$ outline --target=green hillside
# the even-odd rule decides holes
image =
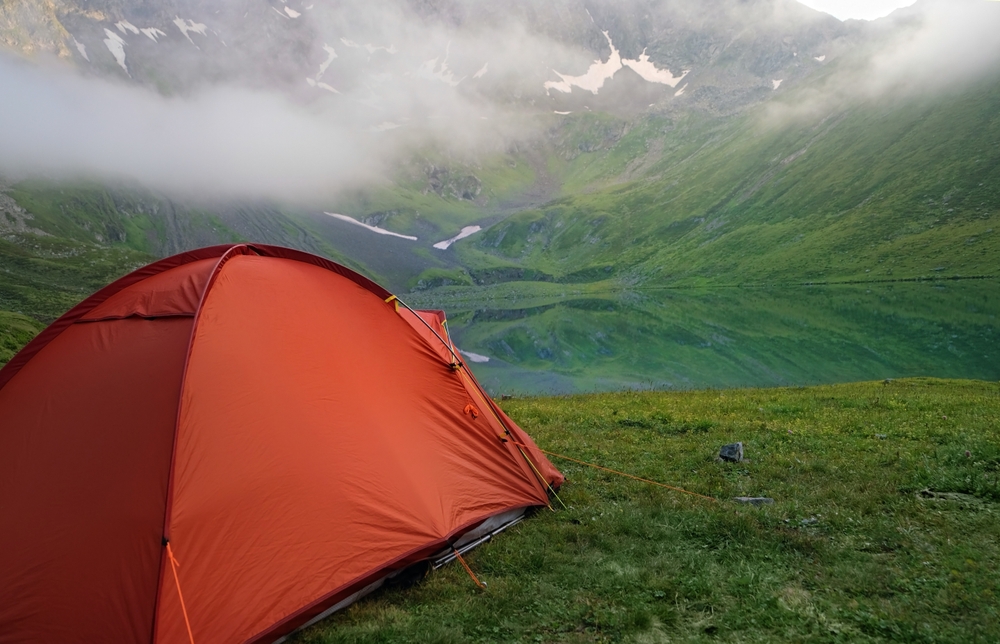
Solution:
[[[43,329],[43,325],[33,318],[23,315],[4,311],[0,311],[0,365],[8,362],[13,355]]]
[[[152,255],[124,247],[112,247],[38,235],[22,235],[0,239],[0,310],[32,318],[36,322],[50,323],[87,296],[123,275],[155,259]],[[0,332],[10,332],[5,325],[17,317],[0,319]]]
[[[609,268],[627,282],[664,285],[871,280],[994,274],[1000,239],[994,233],[1000,226],[1000,84],[993,80],[939,96],[888,99],[779,119],[775,114],[794,113],[796,103],[809,97],[807,87],[731,121],[690,120],[678,124],[649,120],[632,130],[608,150],[597,153],[573,176],[630,179],[617,185],[586,193],[578,183],[577,192],[494,225],[477,240],[458,245],[466,266],[522,266],[559,279],[587,269]]]

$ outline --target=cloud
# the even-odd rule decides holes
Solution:
[[[106,60],[79,60],[83,74],[63,65],[0,57],[0,175],[131,180],[166,192],[226,197],[323,200],[339,190],[385,176],[396,161],[428,148],[458,155],[506,149],[511,142],[532,136],[534,126],[524,118],[522,96],[540,92],[550,65],[583,58],[585,52],[530,33],[525,25],[503,19],[475,27],[458,27],[440,16],[415,15],[405,2],[349,3],[312,11],[295,4],[296,20],[274,14],[266,4],[244,22],[243,3],[220,6],[239,9],[237,21],[213,17],[166,18],[170,38],[136,35],[125,20],[117,30],[104,29]],[[94,76],[92,65],[115,70],[115,63],[137,82]],[[475,75],[489,59],[489,75]],[[198,49],[187,43],[196,32]],[[296,57],[283,56],[293,44]],[[144,65],[156,75],[144,77]],[[157,88],[166,85],[169,97]]]
[[[0,59],[0,86],[18,89],[0,94],[0,173],[19,175],[37,173],[56,178],[91,176],[137,180],[146,185],[167,191],[224,195],[293,197],[301,191],[314,192],[317,186],[355,181],[378,169],[378,158],[361,153],[371,146],[362,132],[351,124],[350,114],[329,114],[313,106],[296,104],[280,95],[235,88],[214,88],[186,98],[166,98],[143,88],[77,76],[62,70],[39,69],[20,62]]]
[[[903,24],[899,34],[872,56],[864,84],[867,91],[873,94],[879,94],[892,89],[915,91],[932,91],[977,78],[997,67],[1000,60],[1000,4],[981,0],[939,0],[918,4],[912,12],[902,15],[897,22]]]
[[[1000,39],[995,38],[1000,29],[1000,3],[983,0],[924,0],[879,21],[867,24],[855,36],[855,40],[839,58],[836,70],[819,82],[808,84],[767,107],[765,122],[771,126],[780,126],[789,118],[823,118],[847,106],[863,101],[899,100],[925,95],[940,95],[960,90],[969,84],[1000,73]]]
[[[53,64],[0,57],[0,175],[38,174],[55,178],[89,177],[132,180],[162,191],[246,198],[263,197],[303,201],[324,200],[342,189],[387,176],[400,160],[427,149],[471,159],[535,136],[546,123],[531,116],[553,111],[544,91],[553,69],[581,71],[606,51],[620,6],[612,2],[594,3],[528,4],[515,11],[499,3],[441,2],[437,13],[401,1],[379,3],[349,2],[307,10],[301,3],[289,4],[300,16],[277,15],[268,4],[221,3],[237,10],[235,21],[208,12],[179,19],[171,13],[159,30],[153,20],[141,23],[140,35],[126,22],[85,42],[83,33],[72,35],[91,60],[77,60],[85,71],[99,66],[122,77],[118,82]],[[782,90],[785,112],[829,109],[831,102],[903,91],[931,91],[995,68],[1000,58],[999,2],[951,0],[947,3],[923,2],[895,17],[865,26],[875,43],[812,94]],[[797,20],[798,14],[775,10],[769,19],[761,6],[729,1],[726,15],[707,14],[701,1],[673,0],[656,6],[714,34],[732,21]],[[616,67],[633,61],[641,71],[660,74],[668,66],[641,57],[647,42],[622,35]],[[692,75],[684,86],[674,74],[661,80],[691,94],[699,82]],[[167,91],[145,76],[147,68],[169,81]],[[115,48],[107,49],[100,41],[113,35]],[[117,61],[119,39],[125,59]]]

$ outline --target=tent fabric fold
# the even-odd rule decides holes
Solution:
[[[394,572],[433,556],[507,517],[548,503],[548,492],[564,479],[522,430],[496,406],[452,352],[442,312],[410,311],[374,282],[338,264],[296,250],[239,243],[191,251],[146,266],[94,294],[51,325],[0,371],[0,505],[6,529],[0,531],[0,643],[25,641],[189,643],[185,611],[195,642],[270,642],[369,591]],[[164,546],[168,542],[178,564],[176,580]]]

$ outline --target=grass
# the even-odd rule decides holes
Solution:
[[[154,260],[152,255],[121,246],[108,247],[85,242],[50,236],[23,234],[0,239],[0,310],[31,317],[40,322],[50,323],[86,297],[121,276]],[[0,333],[8,333],[8,318],[0,318]],[[5,360],[0,355],[0,365]]]
[[[36,335],[43,330],[44,325],[34,319],[24,315],[4,311],[0,311],[0,367],[7,362],[26,344]]]
[[[457,564],[434,572],[413,588],[384,590],[292,638],[298,642],[767,642],[771,641],[866,642],[992,642],[1000,639],[1000,579],[1000,385],[992,382],[915,379],[805,388],[649,393],[632,392],[570,397],[513,399],[504,403],[505,410],[545,448],[717,497],[714,504],[556,459],[569,480],[560,494],[570,509],[542,512],[469,555],[469,564],[489,588],[480,592]],[[749,462],[735,464],[715,461],[719,445],[743,440]],[[736,504],[729,499],[743,495],[772,496],[776,504],[759,508]]]

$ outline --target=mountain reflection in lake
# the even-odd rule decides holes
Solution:
[[[917,376],[1000,380],[1000,283],[994,280],[961,281],[770,288],[721,288],[701,290],[632,290],[608,294],[571,296],[533,301],[493,299],[486,304],[456,298],[420,304],[445,307],[455,342],[462,350],[490,357],[488,361],[469,365],[490,393],[543,394],[616,390],[800,385]]]

